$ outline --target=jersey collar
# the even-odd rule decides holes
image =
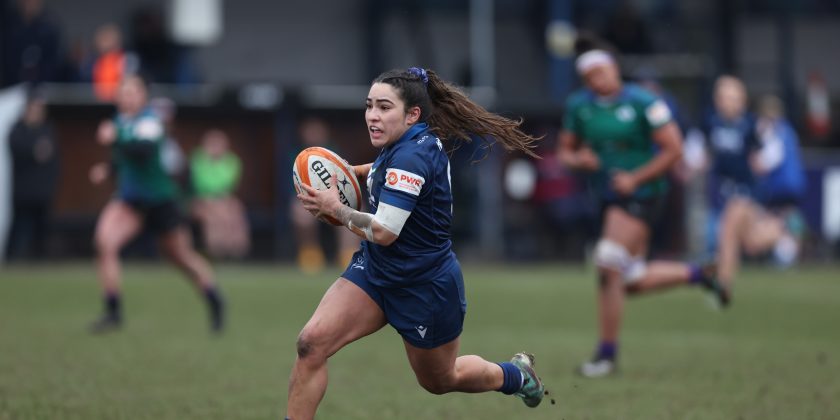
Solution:
[[[417,123],[412,126],[406,130],[406,131],[397,141],[393,143],[395,145],[403,141],[411,139],[415,137],[419,134],[429,129],[427,123]]]
[[[621,89],[616,95],[606,98],[601,97],[595,94],[594,90],[587,88],[587,92],[590,100],[596,105],[601,106],[608,107],[614,105],[623,101],[628,97],[627,87],[628,87],[626,83],[623,83]]]

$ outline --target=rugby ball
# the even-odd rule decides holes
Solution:
[[[356,210],[360,210],[362,196],[360,186],[352,166],[345,160],[335,153],[323,147],[310,147],[302,151],[297,155],[293,167],[293,183],[297,192],[301,193],[302,189],[301,184],[306,184],[319,190],[323,190],[332,187],[335,183],[338,187],[339,199],[343,204]],[[331,224],[341,226],[339,221],[326,215],[323,220]],[[332,174],[336,174],[337,182],[333,180]]]

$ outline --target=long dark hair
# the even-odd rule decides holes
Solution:
[[[523,119],[514,120],[490,112],[471,100],[458,88],[443,80],[432,70],[413,68],[406,70],[392,70],[382,73],[372,83],[385,83],[393,86],[405,104],[406,109],[416,106],[421,110],[420,120],[429,124],[431,130],[443,141],[472,141],[474,137],[480,137],[488,148],[499,141],[507,151],[519,150],[534,157],[538,157],[532,150],[541,138],[528,135],[520,130]]]

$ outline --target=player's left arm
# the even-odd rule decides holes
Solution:
[[[679,129],[675,122],[670,122],[653,131],[653,140],[658,145],[659,150],[655,157],[646,164],[633,172],[639,186],[640,185],[659,177],[665,174],[682,156],[682,137]]]
[[[357,178],[363,179],[367,177],[369,173],[373,163],[366,163],[368,164],[357,165],[353,165],[352,167]]]

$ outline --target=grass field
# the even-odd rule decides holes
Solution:
[[[572,375],[572,368],[590,354],[595,336],[593,274],[582,268],[554,266],[480,266],[468,264],[464,267],[469,305],[461,351],[500,361],[523,349],[536,353],[538,371],[558,402],[530,409],[514,398],[496,393],[429,395],[418,386],[407,363],[399,336],[389,327],[346,348],[330,361],[330,386],[318,413],[321,419],[840,419],[840,278],[836,267],[805,268],[788,272],[749,268],[737,284],[735,307],[724,313],[712,311],[699,291],[688,289],[637,299],[627,304],[622,344],[621,375],[605,380],[585,380]],[[126,328],[109,336],[90,336],[84,329],[100,309],[92,266],[85,264],[38,267],[13,267],[0,270],[0,419],[282,419],[288,374],[293,361],[295,336],[338,271],[311,278],[283,266],[225,266],[217,268],[230,308],[229,330],[221,337],[210,336],[199,299],[174,270],[158,265],[128,265],[125,274]]]

